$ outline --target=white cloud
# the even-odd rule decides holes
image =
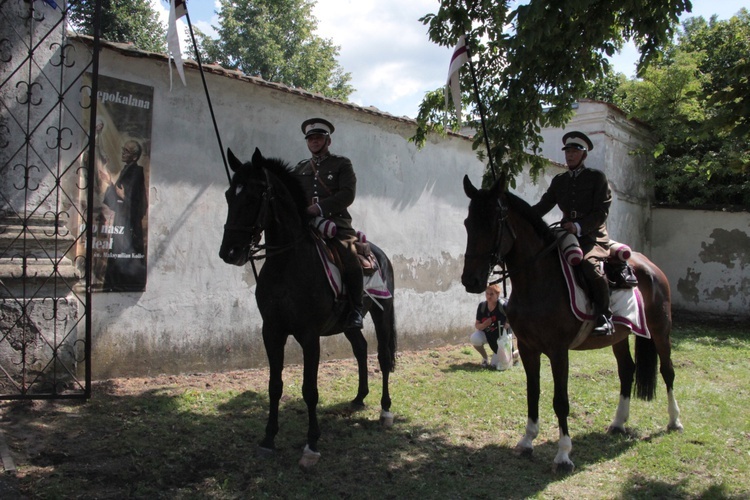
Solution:
[[[313,13],[318,21],[318,35],[331,40],[340,47],[339,63],[345,71],[352,74],[352,84],[357,91],[350,97],[352,102],[366,106],[372,106],[394,115],[415,117],[420,103],[425,93],[445,85],[451,48],[437,46],[428,39],[427,27],[417,20],[429,13],[436,13],[441,5],[438,0],[317,0]],[[218,25],[218,18],[214,12],[219,9],[219,0],[187,0],[192,23],[202,31],[216,36],[210,25]],[[693,13],[686,16],[703,16],[708,19],[714,11],[721,19],[727,18],[738,11],[747,0],[693,0]],[[616,70],[632,77],[638,55],[633,47],[626,47],[621,55],[613,59]],[[167,0],[150,0],[166,23],[168,8]]]

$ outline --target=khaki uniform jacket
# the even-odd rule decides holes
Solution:
[[[352,219],[347,208],[353,203],[356,193],[356,177],[350,160],[346,157],[330,154],[316,165],[313,164],[313,159],[307,159],[298,163],[292,170],[299,180],[306,194],[309,204],[317,203],[321,208],[323,217],[332,220],[338,228],[337,237],[343,239],[344,234],[351,235],[355,233],[352,227]]]
[[[605,174],[600,171],[582,166],[578,175],[574,176],[567,172],[559,174],[554,177],[548,189],[537,204],[532,207],[542,217],[557,205],[563,213],[562,222],[573,222],[578,223],[581,229],[579,240],[582,250],[586,257],[593,256],[600,258],[607,258],[609,251],[609,240],[606,223],[611,202],[611,191]]]

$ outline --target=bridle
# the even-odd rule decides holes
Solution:
[[[224,226],[225,231],[229,231],[243,233],[250,233],[250,242],[247,248],[247,258],[251,265],[257,283],[258,276],[255,261],[278,255],[288,251],[295,247],[304,236],[303,235],[293,241],[280,245],[259,244],[263,234],[267,227],[276,199],[275,190],[270,177],[267,171],[263,169],[265,176],[265,182],[253,180],[250,183],[260,184],[265,186],[261,194],[261,205],[254,222],[251,226],[229,225]],[[279,219],[276,217],[276,222],[280,223]]]
[[[505,269],[505,265],[501,251],[503,240],[506,236],[510,236],[514,241],[516,236],[514,232],[507,223],[508,213],[508,208],[498,196],[497,205],[493,215],[492,234],[492,239],[493,243],[488,252],[476,253],[467,253],[464,258],[471,259],[477,259],[487,257],[489,262],[488,276],[497,275],[499,277],[488,280],[488,284],[495,284],[506,279],[511,273]],[[503,270],[499,273],[495,272],[495,267],[500,265]]]
[[[489,258],[488,285],[496,284],[502,281],[505,285],[505,280],[514,274],[532,265],[538,260],[556,248],[558,244],[556,240],[550,243],[523,265],[511,270],[506,269],[504,259],[501,253],[504,237],[510,237],[514,243],[517,237],[514,230],[508,223],[509,207],[503,203],[498,196],[493,225],[493,245],[488,252],[475,254],[466,253],[465,258],[480,258],[485,256]],[[502,267],[499,271],[495,270],[496,266]]]

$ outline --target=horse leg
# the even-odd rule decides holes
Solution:
[[[540,376],[540,360],[541,354],[538,352],[528,353],[522,346],[519,350],[526,376],[527,386],[527,423],[524,435],[515,447],[515,452],[520,455],[530,457],[533,453],[533,440],[538,436],[539,428],[538,424],[539,418]]]
[[[308,410],[308,425],[307,442],[303,451],[303,455],[298,464],[303,468],[308,468],[314,466],[318,461],[320,457],[317,447],[317,443],[321,433],[317,417],[317,407],[319,396],[317,384],[318,382],[318,372],[320,357],[320,347],[318,335],[309,334],[304,342],[300,342],[303,350],[303,373],[302,394]],[[301,336],[296,338],[300,340]]]
[[[575,467],[569,456],[572,449],[572,441],[569,435],[567,420],[569,413],[568,382],[569,370],[569,357],[567,349],[560,349],[549,357],[553,376],[554,388],[553,407],[558,420],[559,430],[559,436],[558,451],[553,463],[553,470],[556,472],[572,472]]]
[[[389,377],[394,368],[396,343],[395,318],[392,299],[391,301],[383,301],[384,310],[381,310],[375,306],[371,309],[371,317],[375,326],[376,334],[378,341],[378,359],[382,377],[382,389],[380,423],[385,427],[392,427],[394,422],[394,414],[390,412],[391,404],[391,400],[389,390]]]
[[[675,373],[671,357],[671,347],[668,336],[658,336],[654,335],[655,343],[659,358],[660,366],[660,372],[667,388],[669,422],[667,428],[668,430],[682,432],[683,428],[680,419],[680,410],[674,395],[674,386]]]
[[[351,402],[353,407],[360,409],[365,407],[364,399],[369,394],[368,380],[367,357],[367,342],[361,330],[357,329],[345,330],[344,334],[351,344],[353,353],[357,362],[358,368],[358,391],[356,396]]]
[[[625,424],[629,418],[630,404],[635,368],[635,364],[631,356],[628,337],[624,340],[613,345],[612,349],[617,361],[619,380],[620,378],[620,394],[619,401],[614,419],[607,429],[608,434],[626,433]]]
[[[284,359],[284,350],[287,338],[287,335],[277,335],[267,329],[264,324],[263,331],[263,339],[269,363],[269,379],[268,383],[269,405],[269,413],[264,437],[260,444],[261,450],[267,452],[272,452],[275,448],[274,441],[279,429],[278,419],[279,413],[279,404],[283,391],[283,380],[282,375]]]

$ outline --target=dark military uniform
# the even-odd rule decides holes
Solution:
[[[323,217],[334,222],[337,228],[335,238],[343,245],[340,254],[342,262],[342,280],[347,291],[352,309],[344,328],[349,328],[353,323],[361,328],[362,313],[363,275],[354,243],[357,238],[348,209],[355,198],[356,190],[356,177],[350,160],[345,157],[327,153],[319,157],[315,157],[301,161],[292,170],[304,189],[310,206],[316,204],[320,207]]]
[[[350,160],[345,157],[326,153],[322,158],[312,158],[301,161],[293,169],[293,173],[298,177],[308,198],[308,205],[317,204],[321,209],[323,217],[334,222],[337,227],[337,239],[343,239],[356,238],[356,232],[352,227],[352,219],[347,208],[354,202],[356,190],[356,177]]]
[[[606,175],[601,171],[587,168],[582,165],[575,170],[559,174],[553,178],[550,186],[541,199],[533,208],[539,215],[544,215],[557,205],[563,213],[561,223],[570,222],[577,223],[580,227],[580,234],[578,238],[584,258],[580,265],[581,270],[591,289],[590,294],[596,316],[604,316],[608,322],[611,317],[608,283],[603,274],[600,262],[608,257],[610,243],[606,227],[606,222],[612,197]]]
[[[562,173],[554,177],[548,190],[533,208],[536,212],[543,216],[557,205],[563,213],[562,222],[574,222],[580,226],[581,236],[578,237],[583,252],[586,259],[591,258],[606,259],[609,254],[609,239],[606,226],[606,222],[612,198],[607,179],[603,172],[582,166],[573,173],[569,172]]]

